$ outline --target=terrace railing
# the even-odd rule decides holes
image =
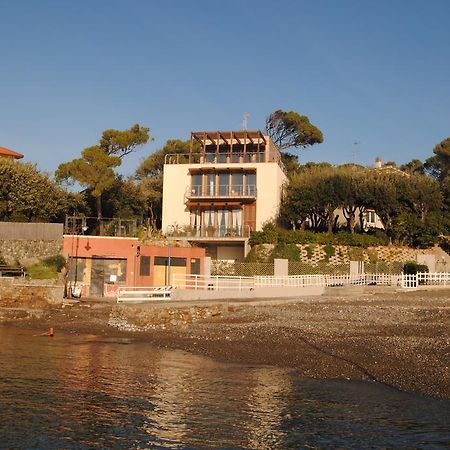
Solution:
[[[256,185],[251,184],[249,185],[217,185],[213,187],[198,185],[187,186],[185,194],[186,198],[228,198],[251,197],[256,197],[257,194]]]

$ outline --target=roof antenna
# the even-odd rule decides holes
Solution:
[[[353,144],[353,149],[352,154],[353,164],[356,164],[357,151],[357,147],[360,143],[359,141],[355,141]]]
[[[247,130],[248,124],[248,120],[250,116],[250,113],[244,111],[242,124],[243,130]]]

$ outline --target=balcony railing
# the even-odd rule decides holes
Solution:
[[[239,153],[229,152],[227,153],[203,153],[181,154],[169,154],[165,155],[165,164],[193,164],[216,163],[250,163],[267,162],[265,152],[255,152]]]
[[[194,185],[187,188],[186,193],[186,198],[222,198],[245,197],[250,197],[252,198],[256,197],[256,185],[250,184],[248,185],[220,185],[210,186]]]
[[[219,226],[208,226],[195,228],[193,227],[184,227],[184,229],[180,229],[172,236],[176,237],[197,238],[246,238],[250,236],[251,230],[250,226],[246,225],[242,225],[240,226],[231,227]]]

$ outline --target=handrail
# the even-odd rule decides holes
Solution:
[[[164,164],[194,164],[217,163],[256,163],[267,162],[265,152],[249,152],[243,153],[241,152],[237,153],[233,152],[221,153],[200,153],[183,154],[177,153],[166,154],[164,158]]]
[[[257,193],[257,188],[255,184],[235,185],[229,184],[225,185],[215,184],[211,190],[211,186],[197,185],[188,186],[186,189],[186,197],[207,197],[211,198],[226,197],[256,197]]]

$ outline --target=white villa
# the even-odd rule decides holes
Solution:
[[[191,133],[191,146],[189,155],[166,155],[164,170],[162,224],[162,231],[180,231],[188,241],[205,248],[212,259],[227,260],[242,260],[247,252],[247,243],[251,231],[260,230],[265,222],[275,219],[280,206],[283,185],[287,180],[281,160],[280,152],[271,139],[260,131],[206,131]]]

